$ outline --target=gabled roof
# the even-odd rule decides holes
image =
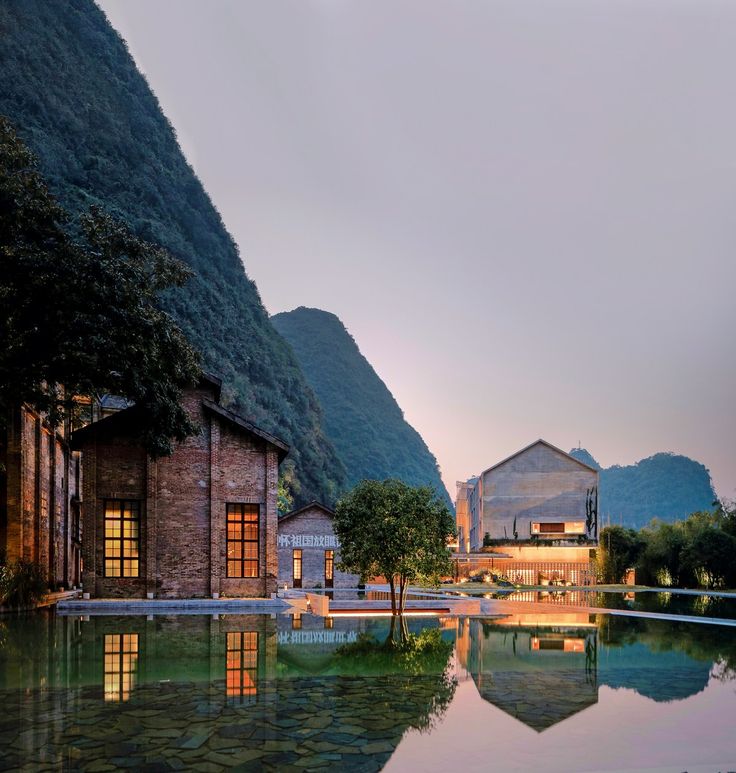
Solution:
[[[202,372],[200,379],[200,386],[206,384],[214,389],[215,395],[215,400],[219,402],[221,395],[222,381],[219,377],[207,372]]]
[[[280,517],[277,521],[280,523],[288,519],[299,515],[310,509],[317,509],[322,511],[331,518],[335,515],[335,511],[329,508],[323,504],[315,500],[300,508],[296,509]]]
[[[279,462],[289,453],[289,445],[280,439],[260,428],[236,414],[224,408],[218,404],[208,399],[204,398],[202,402],[203,407],[233,425],[263,440],[267,443],[277,448],[279,455]]]
[[[124,434],[129,436],[141,430],[141,411],[135,404],[127,408],[85,426],[73,432],[71,439],[71,446],[74,450],[78,450],[99,431]],[[203,398],[201,402],[203,407],[237,428],[261,439],[278,450],[279,463],[288,454],[289,450],[288,444],[248,421],[207,398]],[[219,394],[217,380],[206,381],[214,386]]]
[[[487,473],[503,465],[534,447],[538,445],[542,445],[566,457],[587,470],[592,471],[598,474],[598,470],[572,456],[566,452],[550,443],[540,438],[501,461],[484,470],[478,477],[482,477]]]
[[[84,444],[95,436],[98,431],[123,434],[127,436],[131,436],[142,430],[142,412],[136,404],[115,412],[72,432],[70,445],[73,450],[81,450]]]

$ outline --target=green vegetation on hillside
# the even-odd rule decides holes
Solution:
[[[321,310],[302,307],[273,316],[272,320],[275,327],[291,345],[312,388],[320,401],[324,414],[324,430],[346,466],[349,484],[353,485],[364,479],[378,480],[397,478],[411,485],[428,485],[435,488],[442,498],[449,503],[447,492],[442,482],[436,460],[418,433],[407,423],[399,406],[391,393],[358,348],[354,340],[335,315]]]
[[[204,189],[182,155],[173,130],[142,75],[137,70],[124,44],[92,0],[53,2],[42,0],[12,0],[0,4],[0,74],[0,114],[6,115],[40,161],[40,167],[52,191],[66,210],[76,215],[96,204],[127,225],[138,237],[162,246],[193,269],[194,275],[185,286],[166,293],[162,307],[174,317],[191,343],[202,353],[204,368],[224,378],[224,397],[239,412],[291,444],[292,487],[297,505],[317,498],[331,503],[345,486],[344,467],[322,431],[319,404],[307,384],[292,351],[271,326],[255,286],[246,275],[236,247]]]
[[[158,296],[167,288],[184,285],[191,271],[159,247],[135,238],[126,227],[95,208],[81,218],[84,239],[72,239],[65,229],[68,217],[49,192],[36,167],[36,161],[4,117],[0,116],[0,342],[0,429],[12,409],[25,402],[46,413],[53,424],[75,416],[76,397],[112,393],[134,402],[144,425],[144,439],[149,452],[155,456],[171,453],[173,439],[181,441],[196,431],[196,426],[180,403],[184,386],[193,386],[201,376],[199,357],[171,318],[157,307]]]
[[[716,499],[709,472],[704,465],[685,456],[669,453],[658,453],[631,465],[602,468],[586,449],[572,449],[570,455],[600,470],[599,500],[601,527],[609,522],[636,529],[644,527],[654,518],[669,522],[688,517],[690,513],[710,509]]]

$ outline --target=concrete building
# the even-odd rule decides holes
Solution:
[[[81,531],[79,514],[80,464],[79,454],[70,452],[68,422],[54,427],[41,414],[27,406],[18,406],[9,413],[7,426],[0,435],[0,549],[8,563],[23,560],[35,562],[43,568],[52,589],[71,588],[80,582]]]
[[[171,456],[157,459],[149,457],[142,441],[142,426],[136,406],[131,406],[74,432],[71,447],[82,452],[83,583],[85,592],[98,597],[201,597],[213,595],[264,597],[276,590],[278,567],[277,544],[277,494],[278,466],[288,452],[287,444],[219,405],[221,381],[206,375],[197,387],[184,392],[182,404],[200,429],[199,433],[176,445]]]
[[[592,564],[597,543],[598,471],[543,440],[538,440],[487,469],[478,476],[457,484],[456,512],[458,530],[462,536],[458,553],[470,555],[486,550],[476,567],[470,560],[464,562],[468,575],[479,569],[504,575],[512,581],[526,584],[566,582],[588,584],[595,580]]]
[[[278,561],[279,569],[278,578],[280,587],[287,586],[297,588],[356,588],[360,580],[359,576],[342,572],[336,568],[340,558],[340,547],[334,532],[332,522],[334,511],[317,502],[313,502],[306,506],[280,517],[278,525]]]
[[[589,517],[588,509],[595,500],[598,483],[598,471],[543,440],[539,440],[492,466],[478,476],[458,485],[457,510],[468,515],[463,517],[469,527],[469,548],[474,551],[482,547],[486,535],[492,540],[512,543],[533,538],[543,543],[553,540],[577,540],[578,537],[595,540],[594,526]]]

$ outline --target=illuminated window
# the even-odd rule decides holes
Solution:
[[[585,522],[557,522],[553,523],[533,522],[531,525],[531,534],[550,534],[554,535],[567,534],[575,534],[577,535],[585,533]]]
[[[240,578],[259,577],[259,506],[252,504],[227,504],[227,577]]]
[[[125,500],[107,499],[104,504],[105,526],[104,571],[105,577],[140,577],[139,551],[140,511],[140,502],[135,500]]]
[[[327,629],[333,629],[334,627],[334,618],[329,616],[324,618],[324,628]]]
[[[139,648],[138,634],[134,633],[127,634],[104,634],[104,701],[116,702],[127,701],[135,685],[136,670]]]
[[[300,613],[294,613],[292,616],[292,624],[291,626],[293,630],[297,630],[302,629],[302,617]]]
[[[334,581],[334,550],[325,550],[324,554],[325,568],[325,587],[333,587]]]
[[[299,588],[302,586],[302,549],[293,549],[293,588]]]
[[[226,659],[226,693],[229,699],[236,699],[240,703],[255,701],[257,694],[258,662],[258,632],[227,632]]]

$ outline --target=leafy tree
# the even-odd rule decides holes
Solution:
[[[599,572],[603,583],[621,583],[628,568],[635,567],[645,544],[639,533],[632,529],[626,529],[620,526],[610,526],[603,529],[600,534],[599,561]]]
[[[195,272],[189,281],[162,294],[158,305],[174,318],[192,345],[201,352],[204,367],[224,379],[223,403],[288,443],[299,487],[293,489],[297,506],[316,499],[331,505],[346,488],[344,465],[323,432],[320,406],[288,344],[271,325],[255,284],[247,277],[243,259],[210,198],[181,151],[175,133],[143,75],[137,69],[125,45],[94,0],[63,2],[25,0],[18,2],[0,2],[0,73],[0,114],[7,116],[39,159],[40,168],[59,204],[76,218],[96,203],[127,225],[136,236],[163,247]]]
[[[358,574],[363,578],[382,576],[388,580],[391,593],[393,615],[403,615],[409,584],[420,580],[437,583],[441,575],[451,573],[452,567],[447,541],[455,532],[454,520],[446,504],[428,487],[412,487],[398,480],[391,479],[383,481],[363,481],[338,502],[334,522],[335,531],[341,545],[340,569]]]
[[[292,492],[293,478],[293,467],[282,466],[278,480],[277,499],[277,507],[279,515],[283,515],[291,511],[294,507],[294,497]]]
[[[113,393],[135,402],[142,417],[146,445],[154,456],[171,452],[171,439],[182,440],[196,429],[179,401],[182,388],[199,377],[199,357],[171,318],[157,307],[161,292],[184,283],[191,272],[160,248],[137,238],[125,227],[95,207],[80,219],[78,236],[73,237],[68,216],[51,195],[37,169],[35,158],[19,139],[9,122],[0,117],[0,415],[4,418],[12,406],[25,402],[48,414],[52,423],[61,420],[73,409],[75,396]]]
[[[686,536],[681,524],[672,524],[655,521],[646,529],[642,530],[641,535],[645,544],[639,560],[638,573],[641,580],[646,583],[656,585],[666,585],[679,586],[681,582],[682,552],[686,542]]]
[[[703,585],[707,588],[720,587],[731,584],[736,578],[736,569],[734,565],[736,554],[736,539],[729,534],[713,526],[705,526],[696,531],[683,549],[681,558],[683,566],[696,581],[699,585]]]

